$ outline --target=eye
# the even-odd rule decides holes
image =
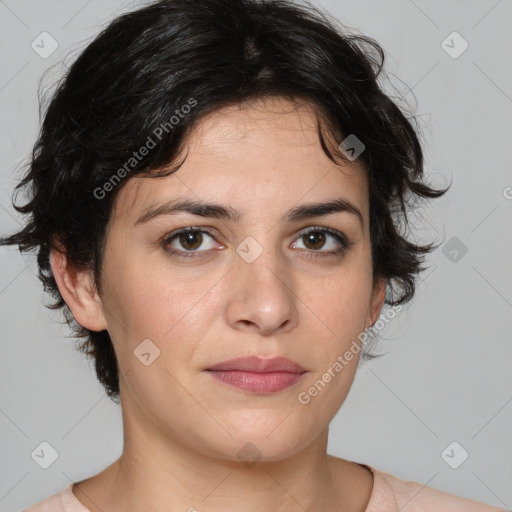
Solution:
[[[208,228],[188,227],[172,233],[164,239],[162,244],[165,251],[180,259],[198,258],[217,246],[212,232]],[[292,247],[302,249],[306,252],[307,257],[321,257],[336,256],[344,253],[353,243],[342,233],[330,228],[312,227],[301,232],[298,237],[297,241],[292,244]],[[298,242],[304,240],[303,247],[297,246]]]
[[[205,240],[214,240],[213,236],[208,229],[203,228],[187,227],[169,235],[163,242],[164,249],[172,254],[184,259],[194,257],[196,257],[195,253],[205,252],[215,247],[216,244],[211,242],[207,243],[205,248]],[[176,248],[176,245],[180,245],[182,248]],[[203,250],[197,250],[202,246]]]
[[[313,253],[313,257],[320,256],[319,257],[337,255],[343,253],[353,243],[347,239],[345,235],[335,230],[328,228],[313,227],[299,233],[298,241],[304,240],[305,247],[298,247],[299,248],[304,249]],[[297,241],[292,245],[297,248]],[[319,250],[323,248],[325,250]]]

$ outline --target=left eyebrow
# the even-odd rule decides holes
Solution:
[[[240,220],[244,216],[241,212],[229,206],[213,203],[208,203],[192,199],[187,198],[168,201],[160,205],[153,205],[147,208],[143,214],[136,221],[134,225],[145,223],[159,216],[166,215],[172,215],[183,212],[202,217],[221,219],[235,222]],[[341,198],[325,202],[300,205],[289,210],[285,215],[286,221],[290,223],[310,218],[329,215],[334,213],[347,212],[356,216],[359,220],[362,228],[364,224],[363,216],[360,210],[351,202],[346,199]]]

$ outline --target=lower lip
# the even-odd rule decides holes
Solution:
[[[252,372],[233,370],[228,371],[208,371],[213,377],[235,387],[248,391],[261,394],[275,392],[279,391],[295,384],[301,379],[303,373],[279,372],[258,373]]]

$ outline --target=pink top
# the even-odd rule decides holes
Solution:
[[[373,473],[374,479],[374,486],[366,512],[497,512],[505,510],[453,495],[428,487],[413,481],[403,481],[388,473],[383,472],[364,464],[359,464],[369,469]],[[24,512],[91,512],[80,503],[72,492],[73,483],[69,485],[59,493],[23,511]]]

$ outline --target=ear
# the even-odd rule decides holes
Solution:
[[[367,322],[366,328],[367,328],[374,324],[377,320],[385,300],[386,294],[387,279],[379,277],[374,282],[371,300]]]
[[[93,331],[101,331],[107,328],[106,320],[103,311],[102,303],[95,286],[92,271],[85,269],[77,269],[69,262],[65,250],[62,245],[57,242],[59,249],[52,249],[50,256],[51,267],[60,292],[64,300],[70,309],[76,321],[82,326]]]

